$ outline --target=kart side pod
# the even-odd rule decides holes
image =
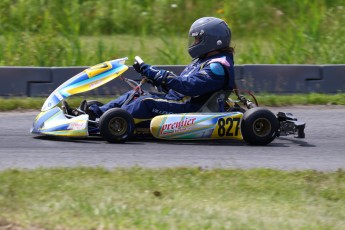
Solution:
[[[279,123],[276,117],[270,110],[258,107],[251,109],[244,113],[238,112],[204,113],[170,114],[157,116],[152,119],[150,129],[153,136],[160,139],[183,140],[219,139],[231,139],[244,140],[248,143],[254,145],[266,145],[273,141],[277,135]]]
[[[228,113],[194,113],[176,114],[162,115],[154,117],[151,122],[150,129],[153,136],[160,139],[186,140],[213,139],[235,139],[242,140],[240,125],[243,114],[238,112],[230,112]]]

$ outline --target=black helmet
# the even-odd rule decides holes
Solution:
[[[210,52],[213,51],[229,47],[231,39],[231,31],[226,22],[218,18],[212,17],[204,17],[195,21],[192,25],[189,31],[189,37],[188,52],[192,58],[197,58]]]

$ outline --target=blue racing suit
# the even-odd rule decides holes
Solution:
[[[145,92],[144,95],[139,95],[127,104],[123,104],[134,91],[127,92],[116,99],[102,106],[91,105],[89,109],[93,111],[98,118],[106,111],[112,108],[122,108],[131,114],[135,119],[149,119],[162,114],[197,112],[201,107],[214,92],[224,89],[231,90],[234,88],[234,66],[233,55],[229,53],[220,53],[209,57],[194,60],[190,65],[185,68],[179,76],[177,76],[170,72],[166,71],[166,77],[158,82],[167,92],[166,94],[159,93]]]

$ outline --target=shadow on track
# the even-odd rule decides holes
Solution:
[[[146,143],[155,143],[173,145],[208,145],[225,146],[243,146],[247,145],[242,141],[230,140],[193,140],[165,140],[150,138],[145,138],[137,139],[133,138],[124,143],[119,144],[135,144],[142,145]],[[75,143],[96,144],[111,144],[106,141],[99,136],[83,137],[76,137],[44,136],[35,136],[34,139],[51,141],[60,142],[71,142]],[[112,145],[117,145],[116,143]]]
[[[69,137],[51,136],[35,136],[34,139],[43,140],[53,141],[60,142],[67,142],[82,143],[97,144],[101,144],[101,141],[105,141],[102,138],[98,137],[77,138]]]
[[[316,145],[310,144],[307,142],[302,140],[304,139],[293,138],[279,137],[279,139],[286,141],[288,141],[294,144],[298,145],[302,147],[317,147]]]
[[[153,142],[162,144],[175,145],[191,145],[198,146],[196,145],[203,146],[227,146],[231,147],[232,146],[257,147],[265,148],[280,147],[289,147],[292,145],[298,145],[302,147],[316,147],[316,145],[309,144],[309,143],[300,139],[294,138],[285,138],[279,137],[271,143],[265,146],[260,146],[247,144],[246,142],[239,140],[185,140],[161,140],[157,139],[143,140],[136,140],[134,141],[145,142]],[[289,143],[276,142],[280,140],[286,141]]]
[[[243,141],[237,140],[163,140],[151,138],[131,139],[126,142],[120,144],[133,145],[143,145],[146,143],[155,143],[171,145],[183,145],[188,146],[186,145],[201,146],[236,146],[259,147],[289,147],[290,144],[298,145],[302,147],[316,147],[316,146],[308,143],[300,139],[279,137],[275,140],[282,140],[290,143],[280,143],[274,141],[268,145],[264,146],[257,146],[248,144]],[[49,141],[62,142],[67,142],[89,144],[110,144],[103,139],[99,136],[95,136],[80,138],[52,136],[35,136],[34,139],[45,140]]]
[[[106,141],[101,137],[100,136],[82,137],[72,137],[54,136],[35,136],[34,139],[40,140],[44,140],[56,142],[68,142],[73,143],[92,144],[111,144]],[[125,143],[120,143],[123,144],[137,144],[141,145],[144,144],[137,141],[134,142],[131,140]],[[115,145],[117,144],[112,144]]]

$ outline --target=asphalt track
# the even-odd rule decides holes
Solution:
[[[274,112],[282,111],[291,112],[297,117],[307,123],[305,139],[298,139],[291,136],[278,138],[268,146],[259,147],[255,146],[249,146],[239,141],[158,141],[154,140],[134,141],[123,144],[110,144],[99,138],[72,139],[43,137],[33,135],[28,131],[38,111],[24,112],[0,112],[0,170],[12,168],[31,169],[39,167],[69,167],[82,166],[95,167],[99,166],[108,168],[137,166],[154,168],[175,167],[231,168],[240,168],[244,169],[261,167],[285,170],[300,170],[309,169],[321,171],[333,171],[345,168],[345,106],[300,106],[298,107],[270,108]]]

